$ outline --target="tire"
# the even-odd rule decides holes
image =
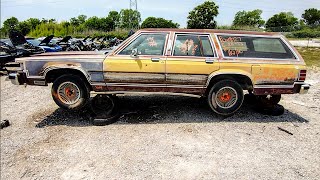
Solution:
[[[70,75],[65,75],[61,76],[54,81],[51,92],[52,94],[53,99],[57,105],[63,109],[70,110],[78,110],[82,108],[86,105],[90,98],[90,91],[88,86],[83,79],[76,75],[74,75],[68,74]]]
[[[272,107],[276,105],[280,102],[281,99],[281,95],[268,95],[270,96],[263,95],[259,95],[261,96],[256,96],[257,98],[257,102],[259,106],[268,107]]]
[[[103,126],[112,124],[118,121],[119,117],[120,117],[119,110],[119,101],[117,97],[113,95],[97,95],[92,99],[91,104],[92,111],[94,114],[93,124],[97,126]]]
[[[232,80],[223,80],[218,82],[214,85],[213,86],[209,92],[208,97],[208,103],[212,110],[218,114],[225,116],[229,116],[234,114],[241,106],[243,102],[244,98],[243,90],[241,86],[236,82]]]
[[[266,107],[258,106],[253,107],[254,110],[259,113],[264,115],[279,116],[284,114],[285,110],[285,108],[281,105],[278,104],[270,107]]]

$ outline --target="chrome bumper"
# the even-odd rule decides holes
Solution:
[[[10,81],[11,81],[12,84],[16,85],[20,85],[19,80],[19,75],[16,73],[10,73],[8,76]]]
[[[310,88],[310,84],[303,84],[302,86],[301,84],[300,92],[298,93],[302,94],[306,94]]]

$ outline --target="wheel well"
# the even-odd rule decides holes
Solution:
[[[251,79],[248,76],[236,74],[222,74],[224,75],[219,75],[212,77],[206,91],[206,93],[207,95],[213,85],[218,82],[222,80],[232,80],[237,82],[243,89],[244,90],[252,90],[253,86]]]
[[[58,78],[63,75],[71,74],[72,75],[76,75],[80,77],[88,86],[90,89],[91,91],[92,89],[92,88],[84,74],[80,71],[75,69],[56,69],[52,70],[47,73],[45,79],[46,77],[46,82],[48,83],[52,83]]]

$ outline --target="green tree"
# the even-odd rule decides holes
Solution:
[[[108,19],[109,18],[114,22],[114,26],[112,27],[113,31],[119,24],[120,15],[119,14],[117,11],[110,11],[108,15]]]
[[[130,29],[138,28],[141,21],[141,16],[140,12],[136,11],[137,10],[127,9],[123,9],[120,11],[119,22],[119,27],[121,28],[125,28]]]
[[[35,18],[30,18],[25,21],[30,25],[31,29],[35,29],[37,26],[41,24],[41,21],[39,19]]]
[[[266,23],[266,26],[267,30],[273,31],[276,32],[289,32],[295,30],[295,29],[298,24],[298,19],[295,17],[294,17],[293,13],[289,12],[282,12],[278,14],[276,14],[269,19],[268,20]]]
[[[3,22],[3,27],[5,31],[8,31],[12,28],[16,28],[18,26],[19,22],[17,18],[16,17],[12,17],[8,19]]]
[[[113,25],[114,27],[114,22],[109,18],[108,17],[104,18],[99,18],[95,16],[90,18],[85,22],[85,26],[89,29],[105,31],[108,31],[112,30]]]
[[[41,23],[45,24],[49,22],[50,21],[44,18],[42,18]]]
[[[74,17],[70,19],[70,24],[74,26],[79,26],[80,24],[79,20],[76,18]]]
[[[247,26],[260,27],[264,25],[265,23],[261,16],[262,12],[262,10],[256,9],[252,11],[240,11],[236,13],[233,23],[234,26]]]
[[[215,20],[214,19],[219,13],[218,11],[219,7],[214,2],[210,1],[205,1],[204,3],[196,7],[190,12],[189,13],[187,24],[187,27],[193,29],[211,29],[216,28],[217,24]]]
[[[172,22],[172,20],[168,20],[161,18],[151,17],[147,17],[149,18],[146,18],[143,22],[141,26],[141,28],[178,28],[179,26],[179,24],[175,23]]]
[[[85,15],[79,15],[78,18],[77,18],[80,24],[84,24],[87,18],[87,16]]]
[[[99,18],[96,16],[92,16],[94,17],[90,17],[85,23],[85,26],[89,29],[97,29],[95,30],[99,29]]]
[[[57,23],[56,19],[49,19],[49,21],[47,22],[52,23]]]
[[[22,21],[21,23],[20,21],[17,27],[17,30],[21,32],[23,36],[24,34],[24,36],[26,35],[30,32],[32,28],[30,23],[27,21]]]
[[[320,10],[313,8],[309,8],[311,9],[306,9],[304,13],[303,15],[302,13],[302,18],[303,18],[307,25],[314,26],[319,26],[320,24]]]
[[[112,19],[108,17],[104,18],[100,18],[99,21],[99,29],[97,30],[106,31],[111,31],[114,27],[114,21],[112,21]]]

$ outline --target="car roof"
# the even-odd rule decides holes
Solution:
[[[166,28],[149,28],[145,29],[140,29],[139,32],[175,32],[188,33],[186,32],[195,33],[219,33],[224,34],[222,33],[233,34],[241,34],[258,35],[272,35],[270,36],[277,35],[281,35],[280,33],[276,32],[265,32],[253,31],[235,30],[231,30],[213,29],[184,29]]]

